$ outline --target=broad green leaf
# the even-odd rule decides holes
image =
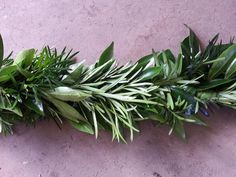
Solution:
[[[31,64],[34,57],[35,51],[35,49],[27,49],[29,50],[25,50],[18,53],[15,59],[13,64],[18,65],[24,68],[30,65]]]
[[[160,71],[161,71],[161,67],[150,67],[152,68],[148,68],[143,71],[140,76],[140,80],[143,81],[149,80],[152,79],[158,75],[159,75]]]
[[[195,58],[195,56],[199,53],[200,49],[200,45],[199,44],[198,39],[195,33],[189,28],[190,33],[188,37],[185,38],[181,44],[181,48],[184,56],[185,56],[185,59],[191,60]]]
[[[97,62],[96,67],[98,67],[104,64],[112,58],[113,56],[114,42],[112,42],[103,52],[100,57],[98,63]]]
[[[64,117],[70,120],[75,122],[79,122],[79,120],[87,121],[86,120],[74,107],[73,107],[67,103],[63,101],[61,101],[53,98],[52,99],[49,95],[48,100],[52,102],[57,109],[59,110],[63,117]]]
[[[17,67],[14,65],[9,65],[11,66],[6,66],[0,69],[0,75],[10,75],[14,72],[16,71]]]
[[[81,78],[81,75],[83,71],[84,67],[83,63],[82,65],[81,63],[77,68],[66,77],[63,81],[63,82],[67,83],[71,83],[69,82],[73,83]]]
[[[10,80],[11,76],[15,73],[17,67],[14,65],[9,65],[11,66],[6,66],[0,69],[0,82]]]
[[[80,122],[69,121],[72,126],[78,130],[82,132],[84,132],[90,134],[94,134],[94,131],[92,126],[87,122],[80,121]]]
[[[226,79],[228,80],[224,79],[216,79],[214,80],[213,80],[204,84],[202,84],[197,88],[199,91],[212,89],[216,87],[221,86],[225,84],[227,84],[231,82],[235,81],[235,79]]]
[[[226,71],[227,69],[236,57],[236,44],[233,45],[225,50],[219,57],[220,58],[224,57],[226,59],[218,61],[212,64],[212,65],[209,71],[208,77],[209,79],[213,79],[215,78]]]
[[[226,79],[234,78],[236,75],[236,57],[229,66],[227,70],[226,69],[225,78]]]
[[[24,103],[28,108],[32,110],[36,113],[42,116],[44,116],[44,114],[42,102],[36,102],[36,100],[28,99],[24,101]]]
[[[60,86],[62,87],[58,87],[54,89],[55,90],[49,92],[50,95],[60,100],[65,101],[79,102],[89,97],[90,95],[86,93],[79,90],[73,89],[70,88],[70,87]]]
[[[183,123],[181,120],[177,119],[175,119],[174,127],[174,131],[182,140],[186,140],[186,135]]]
[[[148,54],[150,55],[147,55],[139,59],[137,62],[136,70],[139,70],[140,68],[144,68],[151,60],[153,58],[153,54]]]
[[[4,49],[3,40],[1,34],[0,35],[0,68],[1,68],[4,57]]]

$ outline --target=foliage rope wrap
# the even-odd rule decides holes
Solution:
[[[139,121],[150,119],[161,124],[166,124],[170,126],[170,133],[174,132],[182,138],[186,138],[184,127],[184,122],[206,125],[202,119],[208,115],[207,107],[211,103],[226,106],[236,109],[236,45],[232,40],[227,44],[217,43],[218,35],[213,38],[205,48],[201,47],[198,38],[190,28],[190,34],[181,42],[180,53],[175,57],[169,49],[158,52],[152,50],[151,54],[143,57],[133,64],[129,63],[122,66],[118,66],[113,56],[113,43],[105,49],[96,63],[90,66],[75,62],[75,57],[78,53],[67,52],[65,47],[60,53],[54,48],[44,47],[40,52],[32,49],[22,51],[14,58],[10,55],[5,58],[2,39],[0,35],[0,133],[14,133],[14,125],[19,122],[24,122],[28,124],[33,124],[42,119],[53,119],[60,128],[64,120],[80,131],[98,136],[99,130],[106,130],[112,132],[112,139],[126,142],[125,134],[129,133],[130,139],[133,139],[135,132],[139,132],[138,125]]]

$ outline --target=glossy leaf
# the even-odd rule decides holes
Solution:
[[[151,67],[153,68],[149,68],[143,71],[140,77],[140,80],[143,81],[149,80],[152,79],[158,75],[159,75],[159,74],[161,70],[161,68],[159,67]]]
[[[114,42],[112,42],[103,52],[100,57],[98,63],[97,62],[96,67],[98,67],[104,64],[111,59],[112,59],[113,55],[114,46]]]
[[[235,58],[229,66],[227,70],[226,71],[225,75],[225,79],[228,79],[236,77],[236,56]]]
[[[226,59],[213,63],[213,64],[210,69],[208,77],[209,79],[213,79],[215,78],[226,71],[226,70],[236,57],[236,45],[232,45],[232,46],[225,50],[219,57],[220,58],[224,57]]]
[[[219,86],[221,86],[225,84],[227,84],[231,82],[235,81],[235,79],[227,79],[229,80],[223,79],[217,79],[213,80],[204,84],[201,84],[198,88],[199,91],[207,90],[215,88]]]
[[[32,99],[29,99],[25,101],[24,104],[30,109],[36,113],[42,116],[44,116],[43,106],[42,102],[37,101]]]

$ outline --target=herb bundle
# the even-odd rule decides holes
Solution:
[[[0,133],[14,133],[13,126],[20,121],[29,124],[34,124],[43,119],[53,119],[60,128],[64,120],[68,121],[72,126],[80,131],[98,136],[99,130],[106,130],[112,132],[112,139],[126,142],[125,134],[129,134],[131,140],[133,139],[135,132],[139,132],[137,122],[149,119],[170,126],[170,133],[174,132],[182,138],[186,138],[184,127],[184,122],[206,125],[201,117],[208,116],[208,104],[216,104],[226,106],[236,109],[236,45],[232,40],[226,44],[218,43],[218,34],[213,38],[205,48],[201,47],[198,38],[190,28],[190,34],[182,41],[179,54],[176,58],[169,49],[158,52],[152,50],[151,54],[143,57],[133,64],[129,63],[122,66],[118,66],[113,56],[113,43],[105,49],[96,63],[90,66],[75,62],[75,57],[78,52],[73,53],[71,49],[68,53],[65,48],[60,52],[47,46],[40,51],[32,49],[22,51],[13,59],[12,55],[4,57],[3,43],[0,35]]]

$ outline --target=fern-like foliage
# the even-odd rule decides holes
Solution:
[[[209,103],[219,104],[236,109],[236,44],[231,40],[228,44],[217,43],[218,34],[210,41],[207,47],[203,48],[199,45],[199,40],[193,31],[189,29],[191,34],[182,41],[179,53],[176,58],[169,49],[158,52],[154,51],[150,54],[141,58],[134,63],[118,66],[113,54],[113,43],[102,53],[99,59],[95,64],[87,66],[82,63],[75,63],[74,57],[79,53],[66,52],[65,48],[60,52],[45,46],[40,52],[32,49],[22,51],[14,59],[11,55],[4,57],[3,43],[0,35],[0,133],[13,133],[14,125],[19,122],[24,122],[28,124],[34,124],[41,119],[53,119],[60,128],[65,119],[75,128],[81,131],[98,136],[100,130],[106,130],[112,132],[112,139],[125,142],[127,133],[132,141],[135,133],[139,132],[138,123],[143,120],[152,120],[162,124],[170,125],[170,133],[174,132],[182,138],[186,138],[184,127],[184,122],[206,125],[202,119],[208,115],[207,107]]]

